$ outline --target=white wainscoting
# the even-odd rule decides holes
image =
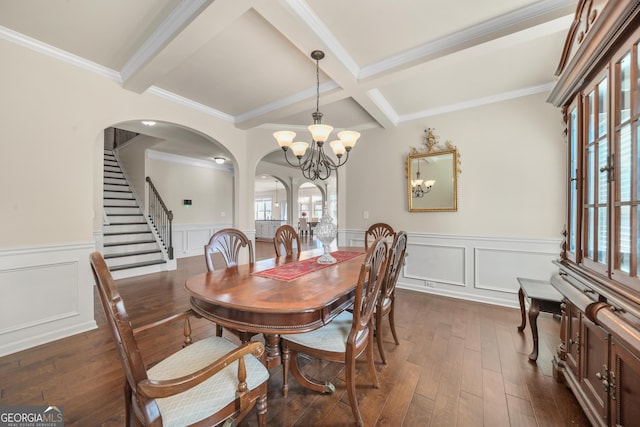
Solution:
[[[90,270],[89,255],[94,249],[94,242],[54,246],[11,249],[0,249],[0,356],[9,354],[89,330],[96,328],[94,313],[93,277]]]
[[[185,224],[175,225],[172,226],[172,235],[174,251],[174,259],[195,256],[202,256],[204,252],[204,247],[208,242],[211,236],[220,229],[233,227],[233,224]],[[255,241],[255,230],[242,230],[250,240]]]
[[[405,264],[398,281],[398,287],[423,292],[511,307],[519,307],[517,295],[519,287],[516,277],[524,277],[543,280],[549,279],[555,269],[552,261],[556,259],[560,251],[560,239],[511,238],[450,235],[440,235],[408,232],[407,256]],[[364,246],[364,230],[349,230],[338,233],[340,245],[355,246]]]

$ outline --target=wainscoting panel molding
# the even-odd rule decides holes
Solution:
[[[475,247],[475,288],[517,294],[519,288],[517,277],[549,279],[554,269],[552,262],[556,257],[556,253],[528,251],[524,250]],[[513,274],[517,274],[515,281]]]
[[[434,283],[446,284],[465,287],[466,283],[465,277],[466,249],[464,246],[453,246],[429,244],[421,243],[407,245],[407,253],[411,254],[406,259],[403,274],[404,277],[411,279],[424,280],[428,287],[432,287]]]
[[[552,261],[556,259],[559,252],[560,239],[516,238],[508,238],[488,236],[445,235],[407,232],[408,236],[407,252],[408,256],[398,282],[398,287],[417,291],[511,307],[518,307],[517,291],[519,287],[516,277],[524,277],[543,280],[549,279],[554,269]],[[348,246],[364,246],[364,230],[339,230],[338,237],[339,245]]]
[[[92,329],[97,327],[94,320],[93,277],[90,270],[89,255],[94,249],[94,242],[79,244],[0,250],[0,330],[0,356],[12,353]]]
[[[174,257],[179,258],[203,255],[204,245],[207,244],[211,236],[217,231],[224,228],[232,227],[232,224],[219,224],[174,224],[172,228],[172,235],[174,250]]]

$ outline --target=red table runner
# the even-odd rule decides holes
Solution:
[[[255,275],[262,277],[285,281],[292,281],[306,274],[331,266],[332,264],[319,264],[317,260],[319,256],[316,257],[300,261],[293,262],[269,269],[253,273]],[[348,260],[363,254],[362,252],[336,251],[331,253],[338,263]]]

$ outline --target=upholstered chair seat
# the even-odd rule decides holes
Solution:
[[[238,363],[236,360],[218,373],[204,382],[182,393],[169,397],[155,399],[165,426],[186,426],[205,418],[213,412],[217,412],[235,400],[235,395],[238,381],[237,377]],[[236,349],[237,345],[224,338],[216,337],[211,337],[192,344],[150,368],[147,373],[150,380],[167,380],[188,375],[213,363],[228,353]],[[256,357],[250,355],[244,357],[247,374],[247,390],[253,390],[269,379],[269,372]]]

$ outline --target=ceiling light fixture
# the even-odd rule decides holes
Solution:
[[[308,127],[313,139],[308,152],[309,142],[293,141],[297,133],[290,131],[278,131],[273,134],[279,145],[283,149],[286,161],[292,166],[299,167],[307,180],[312,181],[317,179],[324,180],[330,176],[332,171],[343,165],[347,162],[350,152],[360,136],[359,132],[346,130],[338,133],[338,139],[328,142],[338,160],[337,163],[324,152],[324,144],[333,130],[332,126],[321,124],[323,114],[319,110],[319,61],[325,57],[324,51],[314,50],[310,55],[316,62],[316,111],[312,113],[314,124]],[[297,159],[297,164],[289,160],[288,153],[289,147]]]
[[[213,160],[218,164],[222,164],[224,163],[226,159],[222,157],[214,157]]]
[[[149,120],[145,120],[141,122],[143,125],[151,127],[156,125],[156,122],[154,121]]]

